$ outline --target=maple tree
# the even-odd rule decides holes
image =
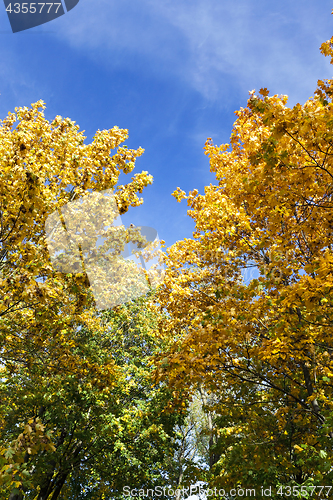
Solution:
[[[111,352],[104,356],[95,349],[93,334],[84,351],[82,344],[86,330],[102,336],[103,329],[84,263],[83,254],[95,252],[90,243],[98,241],[102,227],[107,249],[114,249],[104,260],[99,277],[105,272],[106,264],[119,255],[128,241],[139,242],[143,248],[146,244],[138,228],[122,229],[112,226],[115,215],[105,216],[94,228],[89,219],[95,208],[92,204],[86,218],[90,247],[84,246],[84,241],[77,239],[80,251],[65,252],[65,262],[69,269],[57,268],[50,254],[50,233],[47,229],[47,221],[57,213],[63,224],[63,210],[71,203],[83,202],[94,194],[112,190],[118,214],[125,213],[129,207],[139,206],[143,201],[138,195],[153,179],[146,171],[135,174],[126,185],[117,185],[120,172],[128,174],[134,170],[136,158],[143,154],[143,149],[132,150],[122,145],[128,135],[127,130],[114,127],[109,130],[97,131],[91,144],[84,144],[85,137],[73,120],[57,116],[50,123],[44,116],[45,103],[39,101],[30,107],[17,108],[0,123],[1,170],[0,175],[0,357],[2,381],[1,385],[0,450],[0,482],[12,500],[22,497],[23,492],[29,487],[31,476],[40,478],[40,488],[48,482],[45,474],[53,472],[51,464],[58,458],[52,458],[48,467],[41,457],[58,456],[56,449],[71,434],[68,428],[62,438],[57,435],[56,417],[61,428],[67,428],[61,418],[63,407],[73,391],[79,391],[79,380],[84,381],[88,387],[86,406],[91,400],[97,413],[105,402],[104,391],[113,386],[120,375]],[[40,494],[40,498],[48,498],[52,491],[54,500],[59,495],[61,483],[68,476],[59,469],[55,488]],[[58,404],[55,413],[46,418],[47,405],[42,402],[44,397]],[[83,424],[89,420],[84,414],[78,417],[80,404],[68,422],[69,426],[82,419]],[[119,294],[118,304],[130,298],[122,292],[126,283],[112,291]],[[115,272],[124,276],[123,261],[118,260]],[[79,453],[84,447],[80,445],[71,454]],[[103,258],[101,251],[98,256],[99,261]],[[60,230],[56,223],[52,229]],[[34,459],[36,464],[30,467]]]
[[[168,380],[172,387],[186,387],[189,393],[200,383],[219,398],[208,407],[215,413],[215,443],[211,451],[217,458],[211,462],[209,485],[227,488],[240,486],[275,486],[271,498],[288,498],[288,488],[277,492],[278,486],[294,488],[300,498],[307,498],[312,486],[330,487],[332,483],[333,381],[333,252],[332,245],[333,223],[333,80],[319,80],[314,95],[307,102],[288,108],[286,95],[270,95],[266,88],[251,92],[246,108],[238,110],[229,144],[215,145],[209,137],[204,148],[218,184],[206,186],[203,196],[195,190],[187,194],[179,188],[172,195],[178,200],[187,199],[188,213],[195,221],[194,236],[177,242],[169,248],[165,260],[167,268],[163,284],[159,289],[158,302],[168,314],[168,320],[160,323],[161,335],[170,339],[168,352],[159,354],[155,380]],[[320,46],[322,54],[330,56],[333,64],[333,37]],[[249,269],[257,269],[257,276],[246,283],[241,275]],[[321,494],[330,495],[327,489]]]
[[[129,206],[139,206],[144,201],[137,196],[147,185],[152,183],[152,177],[145,171],[135,174],[127,185],[116,186],[121,171],[128,175],[135,167],[135,159],[143,153],[143,149],[131,150],[119,145],[129,136],[127,130],[121,130],[116,127],[108,131],[97,131],[91,144],[84,144],[85,137],[75,122],[58,116],[50,123],[44,117],[45,104],[41,100],[29,108],[18,108],[1,122],[0,133],[1,164],[0,185],[1,248],[0,252],[2,300],[0,306],[1,330],[1,358],[11,371],[15,370],[15,363],[31,365],[30,357],[37,346],[42,351],[52,337],[56,337],[53,347],[55,366],[49,365],[48,370],[56,369],[56,363],[63,361],[68,364],[74,361],[67,346],[62,344],[67,329],[78,318],[88,324],[96,321],[85,271],[65,273],[58,270],[51,264],[45,229],[48,218],[70,202],[85,199],[93,192],[98,192],[107,189],[115,189],[114,197],[119,213],[125,213]],[[94,236],[96,242],[99,235],[97,227]]]

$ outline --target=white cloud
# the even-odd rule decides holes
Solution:
[[[328,2],[324,2],[319,10],[312,2],[299,0],[285,6],[283,2],[273,8],[265,1],[238,0],[237,4],[232,0],[150,0],[124,0],[118,3],[107,0],[85,0],[63,18],[59,26],[58,35],[80,50],[87,51],[87,55],[108,66],[122,66],[128,68],[129,59],[132,64],[139,60],[143,67],[160,75],[174,76],[185,82],[209,100],[225,98],[235,86],[242,92],[265,85],[273,93],[289,93],[292,100],[305,100],[314,89],[317,79],[331,76],[328,60],[319,54],[319,44],[330,36],[330,7]]]

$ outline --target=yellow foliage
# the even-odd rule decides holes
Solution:
[[[165,261],[167,267],[164,285],[160,287],[158,301],[169,313],[169,321],[160,326],[164,336],[169,334],[171,347],[166,361],[158,366],[156,380],[166,379],[172,384],[190,388],[199,381],[219,394],[226,407],[219,406],[219,412],[241,419],[241,410],[227,405],[229,393],[240,394],[252,425],[247,434],[248,441],[261,441],[261,432],[275,433],[281,455],[281,463],[289,463],[290,457],[287,444],[279,437],[292,419],[296,429],[303,429],[293,438],[314,447],[323,425],[332,412],[333,386],[327,377],[333,372],[333,240],[333,156],[332,152],[333,138],[333,80],[318,80],[318,86],[312,98],[291,108],[287,106],[287,96],[270,95],[266,88],[261,89],[259,98],[252,91],[246,107],[237,112],[229,144],[214,145],[211,138],[207,139],[204,149],[216,178],[216,185],[206,186],[203,196],[196,190],[187,195],[179,187],[173,194],[179,200],[187,198],[189,214],[195,223],[193,238],[177,242],[168,249]],[[250,405],[249,398],[259,402],[262,393],[266,394],[266,405],[278,420],[277,425],[267,416],[266,420]],[[333,37],[321,45],[321,52],[333,58]],[[333,428],[325,429],[326,449],[332,461],[330,440],[333,436]],[[265,389],[252,396],[255,385],[264,384]],[[249,276],[249,268],[258,269],[258,277]],[[236,470],[228,473],[228,478],[237,477]],[[299,444],[293,448],[300,452]]]

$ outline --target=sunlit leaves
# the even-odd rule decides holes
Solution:
[[[218,184],[207,186],[203,195],[196,190],[187,195],[179,187],[173,194],[177,200],[186,199],[190,209],[188,213],[195,221],[194,238],[177,242],[169,248],[165,258],[167,269],[164,284],[159,291],[159,301],[169,314],[168,323],[161,326],[161,332],[175,338],[156,374],[158,380],[166,378],[174,385],[186,385],[190,391],[199,380],[221,397],[215,409],[220,415],[220,459],[212,473],[212,484],[235,485],[240,479],[247,484],[268,484],[274,482],[306,484],[307,478],[329,485],[332,473],[323,462],[331,463],[332,413],[332,387],[328,380],[333,370],[332,351],[333,254],[332,249],[333,221],[333,137],[331,132],[333,115],[333,80],[319,81],[315,96],[302,105],[287,107],[287,96],[270,95],[266,88],[260,89],[258,97],[252,90],[246,107],[235,112],[236,117],[229,144],[215,146],[209,137],[204,148]],[[332,56],[332,40],[320,46],[323,53]],[[257,277],[249,274],[256,267]]]
[[[86,272],[60,272],[52,264],[46,239],[45,223],[51,214],[58,213],[67,204],[85,198],[95,192],[111,189],[115,191],[115,199],[118,211],[124,213],[131,207],[140,206],[143,200],[137,196],[153,179],[146,171],[134,175],[126,185],[117,185],[121,172],[127,174],[133,171],[136,159],[145,151],[141,148],[133,150],[123,145],[129,132],[116,126],[109,130],[97,131],[91,143],[85,144],[86,138],[75,122],[57,115],[51,123],[44,116],[45,103],[39,101],[29,107],[17,108],[0,123],[0,359],[4,377],[1,383],[1,480],[7,489],[24,487],[34,471],[28,464],[32,460],[30,456],[36,455],[38,474],[42,484],[48,473],[48,463],[38,462],[45,453],[56,453],[52,447],[49,433],[51,422],[60,424],[60,414],[64,416],[70,388],[76,386],[76,393],[87,403],[93,392],[95,406],[102,407],[119,373],[111,353],[102,359],[102,353],[97,353],[88,342],[85,350],[82,345],[83,332],[89,330],[101,336],[102,326],[98,317]],[[53,405],[55,412],[40,429],[38,418],[44,419],[47,405]],[[16,424],[26,424],[33,415],[34,429],[30,424],[21,435]],[[82,387],[78,381],[87,379],[86,386]],[[55,431],[55,447],[59,437]]]

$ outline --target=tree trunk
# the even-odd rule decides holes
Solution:
[[[55,468],[55,462],[53,462],[52,464],[51,462],[52,470],[47,474],[46,478],[37,498],[37,500],[47,500],[47,499],[53,488],[52,480]]]
[[[180,487],[182,482],[183,476],[183,470],[181,470],[181,472],[178,478],[177,485],[176,493],[175,496],[175,500],[180,500],[181,496],[181,491],[179,487]]]
[[[61,475],[57,478],[55,487],[54,492],[51,498],[51,500],[55,500],[58,499],[59,495],[64,484],[66,480],[68,474],[66,473]]]

